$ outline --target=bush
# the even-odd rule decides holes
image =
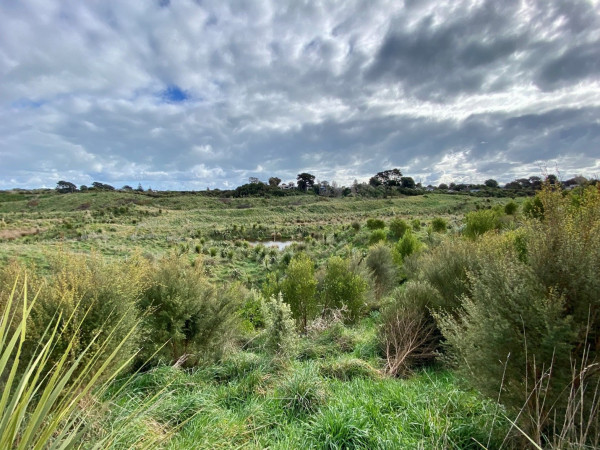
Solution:
[[[387,239],[387,235],[385,231],[380,229],[379,230],[375,230],[370,234],[369,239],[369,245],[373,245],[379,242],[385,241]]]
[[[385,227],[385,223],[382,219],[377,219],[369,218],[366,223],[367,228],[371,230],[382,229],[386,228]]]
[[[407,257],[418,251],[424,246],[409,228],[404,235],[404,237],[397,242],[394,248],[394,258],[397,264],[402,264],[402,261]]]
[[[375,299],[378,300],[393,287],[396,280],[396,269],[390,249],[384,243],[379,243],[369,249],[366,261],[366,265],[370,271],[374,281],[374,289]]]
[[[57,314],[62,313],[61,332],[54,343],[50,361],[56,362],[69,347],[71,361],[75,361],[86,347],[92,346],[89,356],[98,352],[96,343],[105,340],[117,342],[124,340],[120,354],[113,358],[109,369],[113,369],[131,358],[136,352],[141,342],[139,327],[134,333],[130,332],[139,319],[136,304],[149,282],[150,268],[148,261],[138,254],[122,262],[106,262],[99,254],[83,255],[60,252],[50,257],[50,267],[51,273],[44,284],[40,284],[40,298],[31,314],[29,340],[24,350],[27,359],[37,350],[37,344],[46,331],[47,326],[55,320]],[[101,362],[112,349],[110,344],[98,357]]]
[[[265,347],[269,352],[279,354],[290,353],[293,351],[296,337],[293,317],[289,305],[283,302],[282,294],[281,293],[276,297],[272,297],[264,303],[264,312],[263,314],[266,319],[265,335],[266,335]]]
[[[518,204],[513,201],[511,201],[504,205],[504,213],[507,215],[515,215],[518,209]]]
[[[146,352],[148,356],[160,348],[156,357],[173,363],[182,358],[191,358],[187,363],[192,363],[199,358],[219,357],[233,333],[237,330],[238,320],[237,312],[242,302],[239,286],[233,285],[225,289],[217,290],[205,275],[201,260],[197,259],[193,267],[184,259],[172,255],[162,259],[159,263],[150,286],[145,292],[140,302],[140,309],[147,314],[145,322],[146,338]]]
[[[420,219],[413,219],[411,223],[412,229],[415,231],[419,231],[421,228],[421,223]]]
[[[431,225],[432,228],[434,232],[437,232],[442,233],[446,232],[447,228],[448,225],[446,220],[440,217],[437,217],[432,220]]]
[[[529,199],[529,198],[524,201],[522,209],[525,216],[531,218],[538,219],[542,219],[544,215],[544,206],[542,201],[539,195],[536,195],[533,199]]]
[[[359,275],[353,272],[350,267],[349,261],[337,256],[333,256],[327,262],[325,268],[325,274],[320,284],[319,290],[322,303],[323,310],[343,309],[345,318],[349,322],[354,323],[365,310],[366,302],[366,291],[368,287],[368,283]]]
[[[463,233],[466,236],[473,239],[489,231],[499,229],[500,227],[500,218],[497,212],[493,210],[481,210],[468,213],[465,218],[466,225]]]
[[[310,257],[303,253],[294,256],[287,268],[285,277],[281,284],[281,289],[284,301],[290,305],[293,316],[299,329],[305,330],[309,320],[315,316],[318,310],[316,299],[316,291],[317,281],[314,275],[314,265]]]
[[[392,236],[396,239],[400,239],[409,228],[409,225],[403,220],[399,218],[395,218],[390,221],[389,226],[390,232]],[[419,224],[420,226],[420,221]]]
[[[358,232],[360,229],[360,223],[356,221],[353,221],[351,225],[352,229],[356,232]]]
[[[429,310],[439,308],[441,301],[439,292],[427,283],[410,281],[403,287],[395,290],[391,301],[383,311],[379,333],[381,348],[386,359],[385,372],[392,376],[404,376],[410,374],[414,368],[433,362],[439,342],[439,332]]]

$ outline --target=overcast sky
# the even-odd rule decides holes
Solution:
[[[378,171],[396,167],[424,184],[446,182],[481,182],[489,177],[505,182],[527,175],[539,175],[544,167],[566,179],[577,174],[600,176],[600,6],[597,0],[484,1],[370,0],[319,1],[128,0],[0,0],[0,188],[53,186],[61,179],[84,185],[98,180],[119,187],[125,184],[163,189],[195,189],[236,187],[254,176],[266,181],[271,175],[293,181],[299,172],[308,171],[320,179],[349,185],[355,178],[363,182]]]

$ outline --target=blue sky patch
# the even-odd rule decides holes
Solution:
[[[189,99],[189,95],[186,92],[176,85],[169,85],[162,93],[162,98],[166,101],[172,103],[180,103],[185,101]]]

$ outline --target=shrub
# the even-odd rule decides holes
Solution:
[[[465,218],[466,225],[464,231],[464,235],[473,239],[489,231],[501,228],[500,227],[500,220],[498,213],[493,210],[481,210],[468,213]]]
[[[348,322],[355,322],[360,316],[364,310],[366,305],[366,291],[368,287],[368,283],[359,275],[353,272],[350,267],[349,261],[337,256],[333,256],[327,262],[325,268],[325,275],[320,284],[319,290],[322,303],[323,310],[339,309],[344,308],[345,318]]]
[[[384,355],[386,359],[385,372],[393,376],[404,376],[410,373],[415,367],[430,363],[434,360],[439,341],[439,334],[434,320],[430,313],[430,309],[438,308],[441,303],[440,293],[428,283],[409,281],[405,287],[396,289],[391,302],[383,311],[379,333],[379,338]]]
[[[147,347],[146,352],[150,354],[162,347],[158,352],[157,358],[165,358],[172,363],[182,358],[192,357],[189,363],[201,357],[219,356],[237,326],[238,316],[237,312],[241,303],[239,286],[235,285],[219,290],[207,279],[200,259],[192,268],[186,260],[172,255],[160,261],[154,275],[151,286],[145,291],[140,303],[141,310],[148,313],[145,322]]]
[[[539,195],[536,195],[533,199],[528,198],[524,202],[522,207],[523,213],[526,217],[532,218],[539,219],[543,218],[544,214],[544,206],[542,201]]]
[[[382,219],[377,219],[369,218],[366,223],[367,228],[371,230],[382,229],[386,228],[385,227],[385,223]]]
[[[442,233],[446,231],[448,225],[446,220],[440,217],[437,217],[432,220],[431,225],[434,232],[437,232]]]
[[[415,231],[419,231],[421,228],[421,223],[420,219],[413,219],[411,223],[412,229]]]
[[[390,221],[389,226],[390,232],[392,236],[396,239],[400,239],[409,228],[409,225],[403,220],[399,218],[395,218]],[[420,221],[419,224],[420,226]]]
[[[282,294],[280,292],[277,297],[272,297],[264,303],[264,312],[263,314],[266,319],[265,333],[266,337],[265,346],[270,352],[278,354],[289,353],[293,351],[296,336],[294,326],[294,322],[289,305],[283,302]]]
[[[358,232],[360,229],[360,223],[356,221],[353,221],[351,225],[351,226],[355,232]]]
[[[283,294],[284,301],[290,305],[293,316],[299,329],[305,331],[308,321],[317,314],[316,291],[317,282],[314,273],[314,268],[313,261],[305,253],[299,253],[290,262],[286,270],[286,275],[281,284],[281,290]]]
[[[397,264],[401,264],[404,259],[409,256],[419,251],[423,246],[423,245],[410,229],[407,230],[402,239],[397,242],[394,248],[394,258]]]
[[[124,340],[120,354],[111,360],[111,369],[129,360],[139,347],[141,338],[138,327],[134,333],[130,332],[139,319],[136,304],[149,282],[150,264],[139,253],[122,262],[106,262],[99,254],[83,255],[60,252],[50,257],[50,266],[51,274],[41,288],[40,295],[41,301],[37,302],[31,316],[29,340],[24,350],[28,358],[36,351],[37,343],[43,336],[49,323],[53,322],[57,314],[62,313],[61,333],[55,340],[50,360],[55,363],[69,347],[71,361],[75,361],[83,349],[92,344],[92,350],[88,354],[94,354],[98,351],[93,343],[105,340],[119,342]],[[112,350],[109,346],[103,350],[104,354],[98,355],[98,359],[102,360]]]
[[[390,249],[384,243],[379,243],[369,249],[366,261],[366,265],[370,271],[374,281],[374,292],[376,300],[380,299],[387,292],[392,288],[396,280],[396,269]]]
[[[522,426],[528,432],[532,432],[534,422],[539,419],[548,424],[550,408],[560,402],[570,378],[570,354],[573,336],[570,319],[563,316],[563,300],[555,291],[546,292],[528,267],[510,257],[490,259],[475,273],[469,276],[472,287],[470,297],[463,301],[463,309],[458,316],[443,314],[438,315],[438,323],[446,340],[450,357],[459,372],[484,394],[493,398],[501,392],[501,401],[515,413],[523,407]],[[547,402],[540,415],[536,399],[528,396],[535,386],[546,385],[544,380],[551,376],[553,381],[545,393]]]
[[[380,229],[376,230],[375,230],[370,234],[369,239],[369,245],[373,245],[379,242],[385,241],[387,239],[387,235],[385,231]]]
[[[504,205],[504,213],[507,215],[513,215],[517,212],[518,208],[518,204],[513,201],[511,201]]]

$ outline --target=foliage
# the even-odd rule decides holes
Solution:
[[[409,228],[404,234],[404,236],[398,241],[394,247],[394,258],[397,264],[401,264],[404,259],[409,256],[421,250],[423,245],[412,231]]]
[[[371,230],[384,229],[385,227],[385,223],[383,220],[379,219],[369,218],[366,223],[367,228]]]
[[[544,206],[540,196],[536,195],[533,199],[529,199],[529,198],[524,201],[522,209],[523,213],[526,217],[539,219],[543,218],[544,212]]]
[[[47,325],[46,331],[39,340],[35,352],[28,356],[23,353],[24,344],[29,338],[28,318],[39,301],[37,296],[30,300],[26,280],[22,283],[22,295],[20,303],[15,296],[19,282],[17,278],[9,296],[3,306],[0,321],[0,384],[2,391],[0,402],[0,447],[20,449],[39,448],[57,449],[72,446],[86,433],[90,433],[91,425],[86,421],[96,407],[88,401],[99,387],[101,392],[105,387],[99,380],[112,381],[129,362],[124,360],[119,366],[114,363],[129,335],[118,341],[113,338],[111,325],[103,338],[98,333],[88,345],[80,349],[76,359],[71,359],[78,335],[71,335],[61,323],[75,321],[73,329],[78,330],[77,314],[80,304],[69,314],[64,315],[60,311]],[[53,363],[51,356],[53,348],[58,341],[68,342]],[[13,332],[8,326],[14,311],[19,308],[23,309]],[[95,443],[99,446],[108,445],[115,437],[115,430]],[[88,410],[83,412],[81,406],[87,398]],[[134,334],[138,323],[134,323],[128,333]],[[120,322],[116,319],[113,325],[119,326]]]
[[[368,287],[368,283],[358,274],[351,270],[349,261],[337,256],[333,256],[327,260],[325,268],[325,274],[319,286],[319,294],[322,304],[323,310],[343,309],[346,320],[351,323],[355,322],[360,316],[364,310],[366,305],[366,291]]]
[[[393,218],[389,223],[389,227],[391,235],[396,239],[402,238],[405,232],[410,228],[408,224],[403,220],[399,218]],[[420,221],[419,224],[420,227]]]
[[[315,176],[309,173],[301,173],[297,175],[297,185],[299,190],[305,191],[314,186],[314,184]]]
[[[235,331],[238,320],[237,310],[241,304],[241,295],[237,285],[217,290],[204,273],[203,265],[198,259],[193,267],[182,258],[172,255],[160,261],[150,287],[145,291],[140,303],[140,309],[148,314],[145,321],[146,339],[146,354],[151,355],[158,350],[157,358],[163,358],[172,363],[182,358],[191,358],[190,362],[200,357],[219,356],[231,335]]]
[[[381,229],[375,229],[369,236],[369,245],[373,245],[379,242],[386,241],[387,239],[387,235],[385,231]]]
[[[504,207],[504,213],[508,215],[515,215],[518,209],[518,204],[513,201],[509,201]]]
[[[376,187],[380,185],[389,186],[397,186],[401,185],[402,174],[400,170],[396,168],[379,172],[369,180],[369,184]]]
[[[314,413],[325,403],[327,396],[323,381],[319,376],[317,368],[313,365],[310,365],[294,372],[280,383],[276,390],[277,395],[288,414],[292,415],[297,414],[307,414]]]
[[[494,210],[482,210],[478,211],[474,211],[467,214],[465,218],[465,228],[463,232],[465,236],[473,239],[478,237],[489,231],[499,229],[501,224],[499,214]]]
[[[265,346],[271,353],[282,354],[293,351],[296,334],[295,333],[295,325],[289,305],[283,302],[282,294],[280,292],[277,297],[272,297],[268,300],[264,302],[264,316],[266,320],[265,332],[266,336]]]
[[[376,300],[381,299],[393,286],[396,280],[397,273],[390,248],[382,242],[370,247],[365,263],[367,267],[370,271],[374,281],[374,295]]]
[[[446,220],[441,217],[437,217],[432,220],[431,225],[434,232],[442,233],[446,231],[448,225]]]
[[[286,270],[286,275],[281,284],[284,301],[290,305],[293,316],[299,329],[305,331],[308,321],[318,312],[316,294],[317,281],[314,274],[314,264],[310,257],[303,252],[294,256],[290,262]]]

